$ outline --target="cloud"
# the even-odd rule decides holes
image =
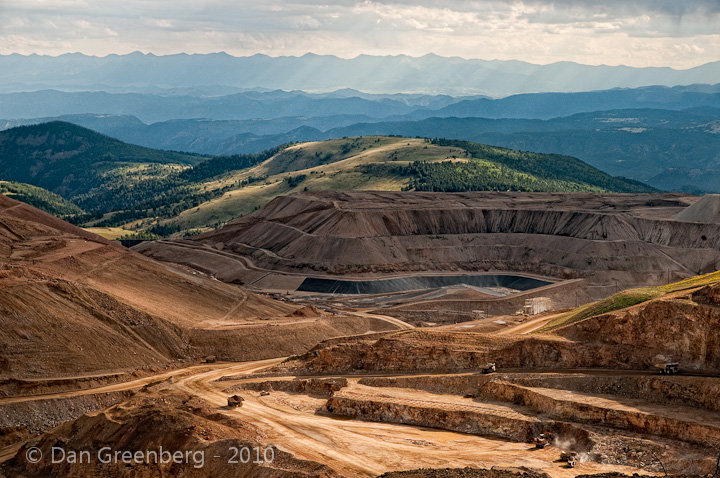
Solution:
[[[720,59],[720,0],[512,0],[508,1],[490,0],[336,0],[319,3],[302,0],[152,0],[25,0],[18,2],[0,0],[0,53],[27,53],[59,54],[75,50],[97,55],[129,52],[137,50],[159,54],[225,51],[235,55],[262,53],[273,55],[301,55],[307,52],[352,57],[361,54],[406,54],[418,56],[433,52],[440,55],[490,59],[519,59],[540,64],[564,60],[593,64],[667,65],[682,68]]]

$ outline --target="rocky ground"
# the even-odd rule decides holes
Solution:
[[[444,469],[425,469],[385,473],[379,478],[546,478],[548,474],[534,472],[530,470],[514,469],[502,470],[498,469],[484,470],[471,468],[455,469],[448,468]]]
[[[444,328],[397,332],[374,338],[329,341],[266,372],[275,375],[318,376],[366,376],[335,392],[323,407],[325,411],[358,419],[431,427],[527,442],[545,431],[558,436],[558,447],[577,452],[593,462],[633,466],[649,471],[708,473],[714,471],[720,442],[720,419],[717,414],[720,397],[720,345],[715,332],[720,324],[720,285],[712,284],[658,298],[647,303],[561,327],[546,335],[503,335],[462,332]],[[683,366],[681,375],[661,376],[654,367],[655,361],[678,360]],[[476,373],[488,362],[496,362],[499,372],[486,375]]]
[[[297,459],[278,449],[272,450],[272,459],[232,463],[235,449],[262,450],[261,457],[266,453],[262,433],[252,426],[224,415],[202,400],[192,395],[175,392],[163,393],[140,393],[129,401],[99,413],[88,415],[59,427],[32,444],[46,459],[30,465],[26,457],[29,446],[22,447],[17,455],[0,467],[0,476],[45,477],[49,476],[82,477],[92,476],[133,477],[180,476],[185,477],[283,477],[294,476],[333,477],[340,476],[326,466]],[[183,457],[170,459],[161,455],[163,450],[172,454],[181,449]],[[73,459],[59,457],[75,452],[80,456],[83,451],[88,452],[73,463]],[[118,450],[133,452],[130,459],[113,453]],[[141,450],[145,455],[138,459],[135,453]],[[147,454],[148,450],[160,455]]]

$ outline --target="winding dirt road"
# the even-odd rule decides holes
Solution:
[[[528,320],[517,325],[496,332],[497,335],[526,335],[542,327],[556,317],[563,314],[561,313],[555,313],[557,314],[544,315],[540,317]]]
[[[246,376],[281,363],[284,358],[278,358],[251,362],[202,364],[132,381],[92,389],[33,396],[0,399],[0,405],[15,402],[138,389],[145,385],[172,377],[174,381],[167,386],[199,396],[223,413],[231,415],[256,426],[267,436],[267,442],[300,458],[326,464],[344,476],[353,477],[376,476],[388,471],[415,469],[421,467],[443,468],[448,467],[514,467],[523,466],[544,470],[553,478],[573,477],[578,474],[610,471],[637,472],[635,468],[584,463],[572,470],[560,466],[557,462],[559,451],[551,447],[539,451],[526,444],[499,439],[406,425],[360,421],[315,412],[324,404],[325,399],[274,392],[269,396],[260,397],[256,391],[241,392],[246,401],[241,408],[227,408],[227,389]],[[20,445],[0,451],[0,462],[12,457]],[[218,381],[222,377],[231,377],[239,379]],[[353,383],[359,379],[355,377],[346,377]]]
[[[269,396],[260,397],[257,392],[241,392],[246,401],[241,408],[232,409],[226,407],[228,393],[223,391],[237,382],[225,380],[217,383],[218,378],[231,375],[240,378],[279,363],[280,358],[234,365],[188,376],[177,381],[175,386],[182,390],[199,396],[218,408],[221,412],[235,416],[260,428],[267,436],[268,443],[304,459],[324,463],[345,476],[352,477],[376,476],[388,471],[415,469],[419,467],[461,467],[523,466],[541,469],[558,478],[573,477],[578,474],[605,471],[636,472],[633,468],[585,463],[572,470],[561,467],[556,462],[560,452],[556,449],[536,450],[528,444],[499,439],[413,426],[361,421],[315,413],[326,400],[274,392]]]
[[[397,326],[401,330],[405,330],[414,329],[415,326],[395,317],[384,315],[373,314],[367,311],[353,311],[352,314],[362,316],[379,319],[388,322]]]

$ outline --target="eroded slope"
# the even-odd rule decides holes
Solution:
[[[203,276],[168,267],[105,240],[19,202],[0,196],[0,340],[1,351],[0,372],[7,377],[42,377],[106,372],[169,364],[182,360],[194,360],[207,355],[236,360],[268,358],[305,350],[319,340],[339,335],[394,328],[385,322],[368,319],[355,321],[327,316],[295,317],[290,315],[297,307],[252,294],[241,289]],[[276,345],[273,349],[264,345],[269,341]]]
[[[257,213],[236,220],[220,230],[200,236],[191,242],[242,257],[235,269],[221,269],[184,247],[181,252],[173,251],[165,244],[145,244],[139,250],[153,257],[209,268],[224,280],[243,280],[240,271],[245,267],[292,273],[346,275],[381,273],[411,273],[435,271],[504,271],[527,272],[562,278],[586,278],[590,283],[592,297],[601,297],[627,286],[659,284],[713,270],[720,256],[720,224],[680,222],[673,218],[697,198],[677,195],[633,195],[611,194],[359,192],[337,193],[306,193],[277,198]]]

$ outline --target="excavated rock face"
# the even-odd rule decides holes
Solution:
[[[589,475],[587,474],[579,475],[575,478],[635,478],[639,475],[631,475],[633,476],[615,472],[611,473],[605,473]],[[674,474],[670,475],[667,475],[671,478],[706,478],[706,475],[686,474]]]
[[[498,370],[509,369],[537,369],[614,368],[625,370],[652,369],[657,360],[658,350],[668,350],[660,343],[647,345],[629,340],[625,343],[605,343],[593,340],[569,340],[554,336],[531,336],[501,337],[477,333],[456,334],[439,331],[416,330],[411,332],[395,334],[372,341],[340,343],[329,343],[323,347],[317,348],[281,366],[295,373],[301,375],[367,372],[440,372],[478,371],[489,362],[497,363]],[[714,362],[705,362],[704,368],[714,367]]]
[[[715,371],[720,370],[720,337],[717,333],[720,322],[720,309],[699,304],[684,300],[655,300],[642,307],[625,312],[598,316],[573,324],[557,331],[559,335],[575,341],[602,343],[615,346],[632,346],[651,354],[655,353],[658,362],[678,361],[684,369],[710,370]],[[715,297],[717,286],[705,288],[693,295],[711,300]]]
[[[700,273],[714,268],[720,256],[720,224],[679,222],[673,216],[695,199],[674,195],[566,194],[477,192],[467,193],[369,192],[327,193],[316,192],[276,198],[262,210],[233,222],[221,230],[197,237],[196,241],[214,248],[244,256],[261,268],[280,271],[336,274],[386,272],[447,271],[484,271],[488,270],[530,272],[565,278],[587,277],[595,286],[652,284]],[[147,245],[147,254],[163,245]]]
[[[708,373],[720,373],[720,308],[680,298],[652,300],[646,304],[622,311],[589,318],[557,330],[554,335],[512,336],[501,337],[476,333],[455,333],[436,330],[420,330],[391,334],[372,341],[329,342],[317,347],[298,359],[287,364],[300,373],[336,373],[360,371],[445,371],[478,370],[489,362],[497,363],[498,370],[511,368],[532,369],[602,368],[652,370],[657,362],[678,361],[684,371],[693,370]],[[693,296],[706,301],[715,300],[718,285],[698,290]]]
[[[385,473],[378,478],[547,478],[547,474],[525,469],[509,469],[507,470],[495,469],[488,470],[467,468],[461,469],[447,469],[422,469],[407,471]],[[615,472],[611,473],[607,473],[587,475],[578,475],[577,478],[637,478],[638,475],[630,475]],[[673,478],[705,478],[701,475],[669,475]]]
[[[307,379],[285,380],[269,380],[254,382],[248,382],[225,390],[228,392],[239,390],[252,390],[265,392],[280,391],[304,394],[323,397],[330,397],[335,392],[340,390],[348,384],[347,379],[343,378],[328,378],[324,379]]]
[[[720,306],[720,285],[716,284],[706,286],[692,294],[692,300],[700,304],[705,304],[709,305]]]

